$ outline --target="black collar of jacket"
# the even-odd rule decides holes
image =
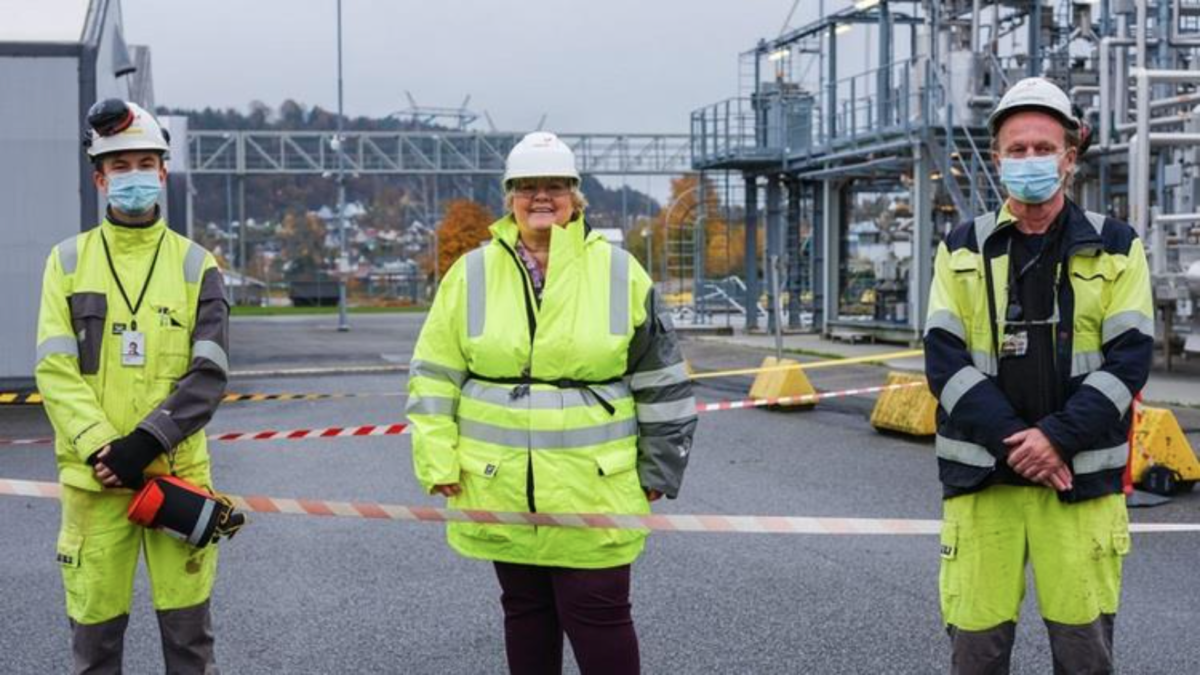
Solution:
[[[1059,250],[1061,259],[1065,260],[1072,256],[1080,253],[1091,256],[1098,255],[1103,248],[1103,240],[1101,235],[1088,217],[1085,211],[1075,204],[1070,198],[1064,200],[1064,208],[1055,219],[1053,228],[1066,228],[1061,234]],[[1010,221],[1002,226],[996,227],[988,237],[988,241],[992,241],[997,233],[1009,230],[1016,221]],[[980,242],[980,251],[986,250],[984,246],[987,242]]]

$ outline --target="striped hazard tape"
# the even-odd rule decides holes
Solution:
[[[934,535],[940,531],[942,521],[923,519],[895,519],[776,516],[702,515],[559,514],[465,510],[372,503],[277,498],[261,496],[229,496],[236,506],[246,512],[422,522],[460,522],[580,528],[625,529],[642,529],[656,531],[761,534],[886,535]],[[58,498],[61,489],[57,483],[6,479],[0,479],[0,495],[40,498]],[[1200,523],[1135,523],[1129,526],[1132,533],[1200,532]]]
[[[391,436],[409,433],[409,425],[405,423],[384,425],[367,425],[352,427],[333,427],[318,429],[303,429],[282,431],[272,430],[252,432],[227,432],[210,435],[208,440],[222,442],[293,440],[371,436]],[[924,382],[910,382],[897,384],[853,389],[798,396],[703,403],[697,404],[697,413],[703,413],[771,406],[799,405],[828,399],[872,394],[895,389],[923,386]],[[52,438],[29,438],[25,439],[0,439],[0,446],[40,445],[53,443]]]
[[[234,393],[226,394],[221,403],[277,401],[306,401],[379,397],[394,397],[405,396],[407,392],[360,392],[358,393]]]
[[[42,404],[43,400],[41,394],[36,392],[31,393],[9,392],[0,392],[0,405],[33,405]]]

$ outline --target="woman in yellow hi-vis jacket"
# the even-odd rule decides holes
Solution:
[[[196,547],[160,532],[135,525],[126,516],[134,492],[146,477],[171,473],[201,488],[211,488],[209,461],[203,429],[219,405],[227,382],[228,310],[221,275],[210,252],[168,229],[156,204],[166,175],[167,138],[149,112],[124,101],[110,99],[97,103],[89,113],[90,137],[88,153],[95,165],[94,184],[107,195],[108,211],[103,224],[56,245],[45,265],[38,331],[36,379],[56,435],[55,448],[62,493],[62,524],[57,547],[73,634],[74,672],[119,673],[139,557],[144,549],[167,673],[215,673],[209,601],[217,563],[216,546]]]
[[[455,508],[556,513],[647,513],[650,501],[678,494],[697,420],[690,383],[669,317],[657,302],[648,275],[627,252],[611,246],[586,225],[574,154],[554,133],[529,133],[509,154],[504,181],[509,214],[491,226],[492,241],[462,257],[447,273],[418,341],[411,368],[408,414],[414,426],[414,464],[417,478],[427,490],[447,496]],[[637,673],[640,659],[629,604],[630,565],[644,548],[645,531],[454,523],[448,527],[449,545],[465,556],[494,561],[502,591],[508,664],[513,673],[560,672],[564,631],[583,673]]]

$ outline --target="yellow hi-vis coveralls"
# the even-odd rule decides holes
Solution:
[[[669,316],[656,302],[649,277],[628,252],[611,246],[580,219],[553,229],[545,284],[541,303],[535,302],[528,273],[515,254],[519,230],[510,215],[490,226],[494,240],[460,258],[445,277],[416,346],[410,373],[408,415],[414,427],[414,473],[427,491],[440,484],[461,484],[462,494],[450,500],[453,508],[552,513],[648,513],[649,507],[643,489],[655,489],[673,498],[679,490],[697,419],[691,387]],[[642,552],[645,531],[454,523],[448,526],[449,544],[464,556],[518,564],[597,569],[629,564]]]
[[[1153,345],[1153,309],[1147,262],[1141,242],[1129,225],[1101,214],[1086,213],[1068,200],[1065,206],[1044,246],[1058,257],[1048,258],[1042,283],[1029,286],[1043,304],[1054,307],[1051,329],[1038,338],[1050,353],[998,347],[1017,325],[1021,297],[1009,290],[1015,219],[1006,207],[953,230],[938,248],[925,336],[927,377],[939,401],[936,453],[945,497],[941,552],[941,601],[944,618],[954,640],[954,673],[1006,672],[1025,586],[1025,562],[1032,563],[1041,613],[1048,627],[1057,672],[1111,672],[1113,621],[1118,608],[1122,559],[1130,545],[1122,482],[1133,397],[1148,377]],[[1046,435],[1072,472],[1073,489],[1059,493],[1021,478],[1007,464],[1009,448],[1002,440],[1034,425]],[[1005,359],[1035,358],[1053,372],[1056,391],[1032,391],[1021,401],[1008,392],[1028,390],[1021,382],[1005,380]],[[1048,412],[1038,419],[1025,419],[1035,397]]]
[[[228,367],[228,308],[220,272],[212,255],[193,242],[169,230],[163,220],[142,228],[115,225],[108,219],[99,227],[68,239],[54,248],[45,266],[39,318],[36,379],[56,435],[55,450],[62,487],[62,526],[56,549],[66,593],[67,613],[76,626],[76,658],[103,660],[99,652],[117,650],[130,608],[139,553],[144,547],[154,604],[158,610],[168,668],[188,666],[187,643],[196,631],[207,631],[207,606],[218,560],[215,545],[200,549],[130,522],[125,513],[134,491],[125,488],[103,489],[86,460],[109,444],[139,429],[155,437],[165,451],[146,468],[146,475],[174,474],[196,485],[211,489],[209,459],[203,427],[211,418],[224,394]],[[128,366],[122,364],[122,334],[135,326],[144,336],[144,365]],[[114,270],[132,303],[146,285],[145,296],[135,318],[119,290]],[[105,242],[111,254],[111,268],[105,254]]]

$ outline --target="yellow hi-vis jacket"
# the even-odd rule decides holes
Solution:
[[[510,215],[491,225],[492,241],[460,258],[445,277],[416,346],[410,372],[408,416],[414,426],[413,455],[416,476],[427,491],[440,484],[461,484],[461,495],[450,500],[452,508],[551,513],[648,513],[644,489],[655,489],[673,498],[679,490],[697,419],[691,386],[668,315],[657,304],[648,275],[628,252],[611,246],[579,218],[553,231],[541,304],[535,301],[529,275],[517,256],[518,228]],[[631,563],[644,547],[645,531],[453,523],[448,526],[448,543],[464,556],[507,562],[578,568],[605,568]]]
[[[1068,281],[1056,284],[1059,319],[1054,336],[1054,360],[1063,406],[1040,420],[1031,420],[1055,446],[1074,474],[1074,489],[1059,496],[1066,501],[1079,501],[1120,492],[1128,451],[1127,439],[1131,418],[1131,400],[1148,378],[1153,346],[1154,322],[1150,278],[1142,243],[1128,224],[1103,215],[1084,211],[1068,200],[1059,226],[1063,228],[1056,278]],[[1009,293],[1009,257],[1005,247],[1016,220],[1005,205],[998,215],[989,213],[954,229],[938,247],[925,336],[926,373],[932,390],[940,401],[935,449],[947,498],[986,487],[989,478],[1008,457],[1003,439],[1030,426],[1016,412],[999,385],[998,346],[1005,332]]]
[[[45,265],[38,330],[36,380],[56,436],[55,447],[61,483],[87,490],[102,490],[86,459],[109,443],[141,428],[155,437],[165,450],[172,450],[177,475],[202,485],[211,485],[206,440],[202,429],[214,413],[224,393],[228,368],[228,308],[221,277],[213,256],[197,244],[169,230],[162,219],[145,228],[120,227],[106,220],[101,226],[66,240],[53,249]],[[137,331],[145,334],[144,366],[122,366],[122,331],[133,330],[134,319],[113,277],[114,268],[132,304],[143,290],[160,240],[161,246],[136,320]],[[145,470],[148,475],[169,474],[166,451]],[[110,270],[101,236],[106,239],[113,262]]]

